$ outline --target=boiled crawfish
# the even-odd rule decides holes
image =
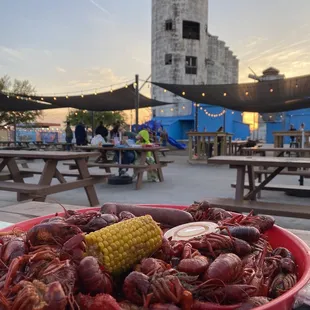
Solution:
[[[223,209],[219,208],[211,208],[209,202],[205,201],[203,201],[199,203],[195,203],[188,207],[185,211],[189,212],[193,217],[195,222],[196,221],[211,221],[215,222],[222,221],[224,220],[232,217],[231,213]]]
[[[83,293],[94,295],[101,293],[111,294],[113,289],[113,285],[111,276],[106,272],[102,271],[98,262],[95,258],[91,256],[86,256],[80,263],[78,268],[78,272],[79,278],[83,288]]]

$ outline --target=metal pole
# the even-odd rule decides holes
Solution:
[[[198,114],[199,108],[197,102],[195,105],[195,131],[198,132]]]
[[[223,120],[223,132],[226,132],[226,109],[224,109]]]
[[[136,75],[135,78],[135,104],[136,120],[136,131],[138,131],[139,119],[139,75]]]
[[[16,115],[14,112],[14,145],[18,144],[17,143],[17,126],[16,119]]]
[[[96,136],[95,135],[95,122],[94,115],[94,111],[91,111],[91,115],[92,129],[92,137]]]

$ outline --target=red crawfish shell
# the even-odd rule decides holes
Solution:
[[[197,257],[186,259],[182,259],[178,265],[177,268],[179,271],[184,272],[190,275],[199,275],[207,270],[209,266],[209,261],[206,257],[202,256],[195,256]]]
[[[232,253],[228,253],[226,254],[222,254],[215,259],[210,265],[204,275],[203,280],[206,281],[210,279],[218,279],[226,283],[231,283],[235,281],[241,274],[243,266],[240,258],[236,255]]]

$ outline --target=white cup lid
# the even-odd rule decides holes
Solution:
[[[218,227],[219,227],[216,223],[210,222],[196,222],[192,223],[189,223],[178,226],[171,229],[164,234],[165,238],[172,238],[172,240],[189,240],[193,238],[201,236],[206,234],[215,233],[218,231]]]

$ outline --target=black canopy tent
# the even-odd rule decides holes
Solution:
[[[74,96],[43,96],[45,97],[37,96],[31,96],[32,99],[39,100],[53,104],[58,106],[58,108],[62,108],[69,107],[73,108],[86,110],[91,111],[119,111],[135,109],[136,108],[135,104],[136,96],[134,85],[135,84],[131,84],[127,86],[119,89],[106,92],[89,94]],[[168,103],[155,100],[151,99],[139,94],[139,108],[142,108],[159,106],[170,104]]]
[[[2,93],[0,93],[0,111],[8,111],[21,112],[39,110],[51,109],[60,108],[57,106],[52,104],[39,102],[32,100],[34,98],[28,99],[30,98],[24,95],[23,96],[13,95],[9,95]]]
[[[267,113],[282,112],[310,107],[310,75],[277,80],[274,80],[254,83],[234,84],[204,85],[191,85],[169,84],[153,82],[153,84],[191,101],[198,103],[224,107],[231,110],[252,112]]]

